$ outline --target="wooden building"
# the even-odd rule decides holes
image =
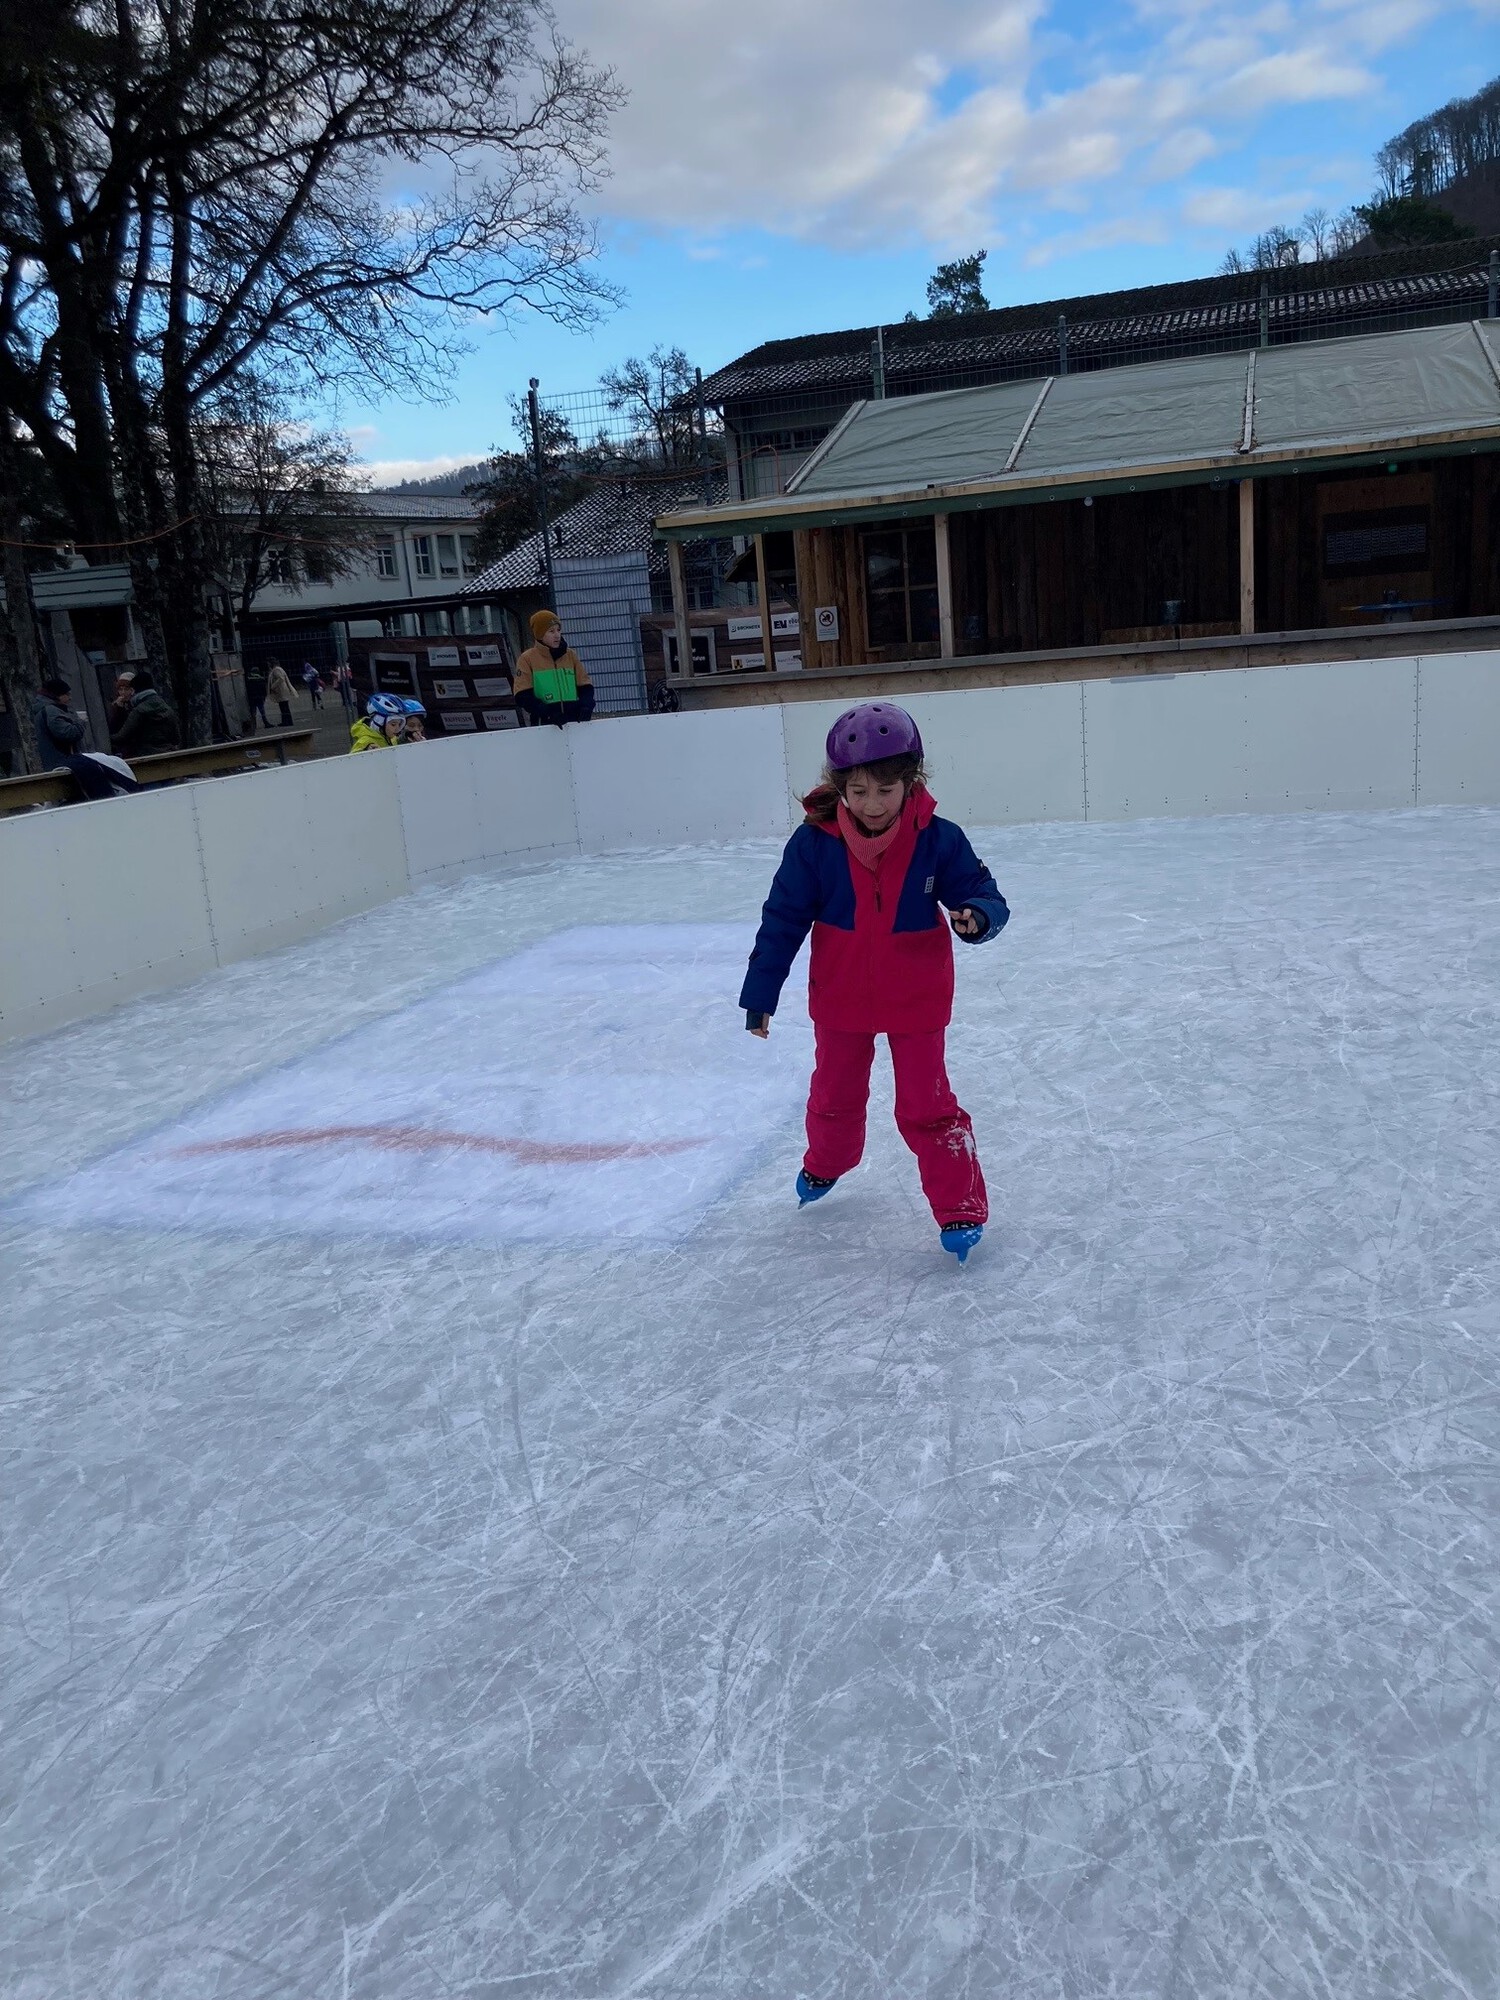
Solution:
[[[779,495],[708,509],[679,509],[656,522],[670,552],[708,534],[748,536],[762,576],[793,576],[803,670],[1002,658],[1008,654],[1500,616],[1500,323],[1479,320],[1312,344],[1229,353],[855,404]],[[694,617],[684,598],[673,613],[689,638]]]

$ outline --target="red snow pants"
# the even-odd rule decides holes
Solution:
[[[895,1077],[895,1119],[902,1138],[916,1157],[924,1193],[940,1226],[959,1221],[985,1222],[988,1218],[987,1195],[969,1117],[957,1103],[945,1070],[943,1031],[888,1035]],[[809,1094],[806,1124],[808,1143],[803,1166],[810,1175],[827,1179],[840,1177],[858,1165],[863,1153],[870,1079],[876,1038],[872,1033],[842,1032],[815,1023],[816,1061]]]

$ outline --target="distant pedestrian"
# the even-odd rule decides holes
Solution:
[[[292,703],[293,691],[291,681],[279,660],[273,657],[267,661],[268,671],[266,690],[266,698],[278,704],[280,725],[283,729],[290,729],[293,725]]]
[[[246,659],[244,666],[244,681],[247,710],[246,733],[253,733],[258,719],[260,726],[270,728],[265,708],[267,692],[266,672],[263,663],[257,659]]]
[[[322,704],[323,682],[317,668],[310,662],[304,662],[301,674],[302,680],[309,693],[313,709],[318,710]]]
[[[347,662],[341,662],[335,672],[335,685],[346,713],[352,714],[356,707],[356,694],[352,672]]]
[[[50,677],[42,681],[40,695],[32,699],[32,711],[40,763],[44,771],[63,767],[80,749],[85,732],[85,723],[70,710],[72,691],[68,682],[60,677]]]

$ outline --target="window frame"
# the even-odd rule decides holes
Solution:
[[[860,534],[860,570],[868,641],[872,648],[910,647],[940,644],[940,623],[935,522],[930,520],[866,527]],[[873,586],[870,566],[871,544],[878,539],[890,540],[900,536],[900,584]],[[901,637],[877,637],[877,599],[900,603],[905,634]],[[912,542],[914,535],[931,539],[931,580],[913,580]],[[920,598],[924,625],[930,624],[932,630],[918,637],[913,610],[913,598]]]

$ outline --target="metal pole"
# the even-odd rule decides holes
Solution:
[[[1065,314],[1060,314],[1058,320],[1058,373],[1064,375],[1068,372],[1069,365],[1068,352],[1068,328]]]
[[[1259,319],[1259,345],[1263,348],[1269,347],[1269,288],[1268,281],[1263,281],[1260,287],[1258,307]]]
[[[877,327],[871,351],[872,373],[872,399],[879,400],[885,398],[885,363],[882,327]]]
[[[550,609],[556,610],[556,591],[545,489],[545,477],[538,397],[539,378],[530,378],[528,394],[528,408],[532,440],[533,468],[539,526]]]
[[[1500,316],[1500,251],[1492,249],[1489,257],[1487,291],[1487,317],[1494,319]]]
[[[695,368],[695,381],[698,454],[701,479],[702,503],[707,506],[712,504],[712,494],[706,422],[706,409],[703,392],[703,380],[701,368]]]

